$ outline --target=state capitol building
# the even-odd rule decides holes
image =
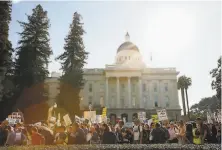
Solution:
[[[107,116],[109,117],[114,116],[118,118],[126,117],[126,121],[132,121],[133,117],[139,112],[146,112],[147,116],[151,115],[156,114],[156,109],[164,108],[167,110],[168,118],[178,120],[181,115],[181,109],[179,105],[178,93],[177,86],[177,75],[180,73],[174,68],[147,68],[142,59],[142,55],[139,50],[137,46],[130,41],[130,37],[128,32],[125,37],[125,42],[121,44],[117,50],[116,55],[115,62],[109,65],[105,65],[105,68],[100,68],[84,69],[84,76],[85,84],[83,89],[80,94],[81,99],[80,106],[82,110],[86,110],[91,103],[93,108],[93,109],[107,107]]]

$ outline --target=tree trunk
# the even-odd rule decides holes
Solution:
[[[185,89],[186,97],[187,109],[188,113],[187,111],[188,115],[189,120],[190,119],[190,115],[189,106],[188,94],[187,89]]]
[[[182,99],[183,107],[184,116],[186,116],[186,107],[185,103],[184,90],[185,89],[181,88],[181,95]]]

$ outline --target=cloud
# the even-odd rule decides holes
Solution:
[[[12,0],[12,3],[16,4],[22,1],[23,0]]]

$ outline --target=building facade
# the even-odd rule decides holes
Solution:
[[[113,115],[119,118],[125,117],[127,121],[132,121],[134,116],[139,112],[146,112],[148,116],[156,113],[156,109],[166,108],[169,119],[174,119],[178,120],[181,115],[181,109],[179,105],[178,93],[177,86],[177,76],[179,72],[176,71],[176,68],[156,68],[146,67],[142,59],[142,56],[137,46],[130,42],[130,38],[128,32],[125,37],[125,42],[118,47],[115,62],[115,63],[110,65],[106,65],[105,68],[96,69],[84,69],[84,76],[85,84],[83,89],[80,94],[81,98],[80,108],[84,110],[88,108],[90,103],[94,108],[103,107],[107,107],[107,112],[109,116]]]

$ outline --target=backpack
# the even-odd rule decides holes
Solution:
[[[164,133],[164,139],[167,140],[170,138],[169,132],[166,128],[162,127],[161,128],[163,129]]]

